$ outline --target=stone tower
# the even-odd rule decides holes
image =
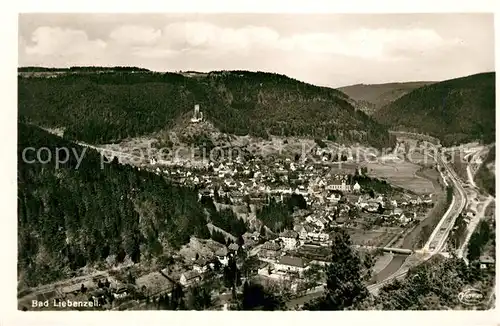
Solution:
[[[199,122],[203,120],[203,113],[201,112],[198,104],[197,103],[194,107],[194,114],[192,120],[191,118],[191,122],[195,123]]]

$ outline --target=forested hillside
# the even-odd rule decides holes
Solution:
[[[434,83],[434,82],[424,81],[420,82],[392,83],[378,84],[359,84],[342,87],[338,89],[353,99],[362,110],[368,114],[372,114],[382,107],[392,102],[415,89],[421,87]]]
[[[209,238],[204,211],[198,200],[196,191],[167,183],[161,176],[116,163],[104,165],[104,169],[100,169],[100,155],[88,148],[78,170],[75,155],[71,154],[69,161],[56,169],[54,161],[47,163],[27,163],[37,158],[34,151],[26,152],[26,163],[21,155],[26,147],[38,149],[44,147],[51,149],[53,159],[57,148],[65,147],[81,154],[82,148],[37,128],[20,123],[18,127],[18,268],[20,281],[29,286],[46,283],[64,276],[71,270],[103,260],[112,255],[118,263],[128,256],[134,261],[159,255],[170,248],[177,248],[188,241],[191,235],[203,238]]]
[[[440,139],[444,145],[458,144],[470,141],[479,140],[490,143],[495,141],[495,72],[478,74],[437,83],[416,89],[381,109],[373,116],[380,122],[395,130],[404,130],[425,133]]]
[[[190,117],[194,104],[200,104],[205,117],[223,132],[241,135],[250,134],[265,137],[269,135],[303,135],[334,139],[344,142],[359,142],[378,147],[391,147],[395,141],[385,128],[360,111],[354,109],[346,95],[334,89],[314,86],[277,74],[244,71],[214,72],[193,77],[170,73],[163,73],[115,71],[107,72],[78,74],[70,73],[51,78],[33,78],[19,77],[19,116],[21,120],[48,127],[66,127],[65,137],[93,143],[105,143],[150,133],[171,127],[180,119]]]

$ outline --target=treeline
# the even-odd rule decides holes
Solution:
[[[164,250],[175,249],[188,242],[191,235],[209,239],[210,234],[206,226],[206,219],[195,190],[172,185],[156,174],[138,170],[130,166],[122,165],[115,161],[100,168],[100,155],[96,152],[87,148],[80,166],[74,155],[70,154],[68,161],[57,168],[53,160],[46,164],[27,162],[37,158],[33,152],[23,160],[22,155],[24,148],[49,148],[53,159],[56,154],[56,148],[66,148],[82,154],[82,148],[35,127],[18,124],[18,264],[21,281],[30,286],[46,283],[62,277],[71,270],[101,261],[112,255],[118,263],[129,257],[135,262],[161,254]]]
[[[155,132],[172,126],[180,117],[189,115],[195,104],[200,104],[205,117],[223,132],[241,135],[250,134],[267,138],[271,135],[288,136],[307,136],[334,139],[340,142],[358,142],[381,148],[395,145],[395,138],[389,134],[386,128],[377,123],[361,111],[354,109],[344,94],[336,90],[303,83],[282,75],[257,72],[253,73],[240,71],[212,73],[203,78],[189,78],[180,74],[168,73],[114,71],[95,74],[64,74],[56,78],[30,78],[18,77],[19,116],[20,120],[50,127],[66,127],[64,137],[92,143],[105,143]]]
[[[38,67],[34,66],[28,66],[26,67],[19,67],[17,72],[86,72],[109,71],[149,71],[148,69],[136,67],[124,66],[105,67],[93,66],[74,66],[67,68]]]

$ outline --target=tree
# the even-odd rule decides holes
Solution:
[[[188,301],[187,305],[189,309],[198,310],[203,310],[212,306],[212,302],[211,289],[208,284],[198,284],[191,287],[189,292]]]
[[[176,283],[172,291],[171,295],[170,306],[172,310],[185,310],[184,292],[181,285],[178,283]]]
[[[243,202],[248,206],[246,207],[250,210],[251,199],[249,195],[247,194],[248,195],[244,195],[243,200]]]
[[[171,308],[170,303],[170,299],[168,294],[163,294],[165,295],[161,295],[158,299],[157,305],[159,310],[170,310]]]
[[[226,240],[224,235],[220,232],[219,231],[214,229],[212,232],[211,237],[213,240],[218,242],[222,244],[226,244]]]
[[[304,198],[301,194],[297,194],[293,193],[287,201],[287,205],[289,210],[293,212],[294,208],[305,209],[307,208],[307,204],[305,199]]]
[[[374,263],[373,255],[369,253],[366,253],[363,260],[364,275],[363,278],[365,281],[369,281],[371,279],[373,272],[372,267],[373,269]]]
[[[247,277],[258,270],[260,264],[260,260],[255,256],[248,256],[244,261],[241,268],[241,271],[244,276]]]
[[[243,292],[241,298],[239,306],[240,310],[262,310],[269,311],[280,310],[284,309],[284,302],[282,298],[272,293],[267,291],[262,285],[258,284],[245,282],[243,286]]]
[[[373,189],[369,189],[368,192],[370,197],[373,198],[375,197],[375,193],[374,193]]]
[[[223,272],[223,277],[225,286],[232,289],[234,292],[236,288],[236,287],[240,285],[241,285],[241,273],[238,269],[236,263],[236,261],[234,257],[230,257],[232,258],[229,258],[228,265],[224,267]]]
[[[265,238],[267,233],[266,232],[265,226],[262,226],[260,229],[260,237]]]
[[[312,264],[309,269],[307,269],[304,273],[303,277],[305,280],[305,284],[307,288],[312,288],[316,286],[320,283],[322,275],[324,271],[324,270],[320,265],[316,264]]]
[[[317,138],[316,140],[315,138],[315,142],[318,146],[318,147],[322,148],[326,148],[327,146],[324,142],[323,140]]]
[[[240,247],[244,245],[244,240],[242,236],[243,235],[239,235],[237,239],[237,242],[236,242],[238,245]]]
[[[362,282],[361,267],[361,262],[357,254],[352,250],[350,238],[344,229],[337,229],[332,246],[332,255],[331,262],[326,269],[327,284],[326,287],[326,295],[310,304],[306,304],[304,310],[342,310],[353,307],[360,304],[368,295],[368,290]]]
[[[129,273],[127,275],[127,282],[130,284],[135,284],[136,279],[135,278],[129,270]]]

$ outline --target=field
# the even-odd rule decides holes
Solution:
[[[461,179],[467,181],[468,179],[467,168],[467,164],[462,152],[458,151],[454,151],[452,154],[452,160],[453,158],[452,165],[454,170],[458,175]]]
[[[384,228],[379,230],[368,230],[352,229],[348,230],[351,240],[354,245],[373,246],[384,246],[402,230],[399,228],[394,228],[388,229]]]
[[[386,160],[374,163],[367,163],[363,164],[368,168],[368,173],[369,175],[386,181],[392,184],[414,192],[418,194],[423,194],[434,193],[436,189],[434,187],[433,183],[427,179],[419,176],[415,173],[422,167],[416,164],[401,160],[397,161]]]
[[[412,163],[425,166],[433,166],[437,163],[436,162],[434,158],[417,151],[414,151],[407,155],[407,159]]]
[[[446,195],[444,191],[435,196],[435,205],[428,213],[425,219],[418,224],[413,230],[402,239],[401,247],[407,249],[413,249],[421,247],[425,244],[426,239],[430,236],[432,232],[449,206],[446,201]]]
[[[432,182],[435,192],[439,192],[442,188],[441,181],[441,177],[439,172],[434,168],[423,168],[419,170],[416,173],[417,176],[422,177]]]

